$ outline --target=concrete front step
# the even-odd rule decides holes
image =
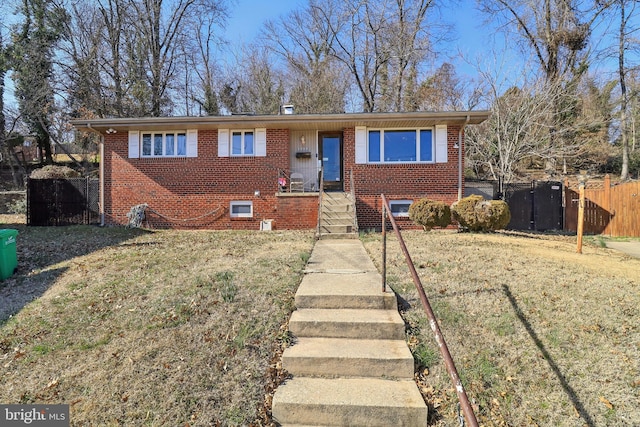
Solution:
[[[353,212],[324,212],[322,215],[321,220],[326,222],[337,221],[343,221],[349,224],[353,224],[353,219],[354,217]]]
[[[355,232],[345,233],[326,233],[326,232],[316,236],[321,240],[325,240],[329,239],[333,240],[336,239],[340,240],[347,239],[358,239],[358,234],[354,233]]]
[[[390,291],[382,292],[381,276],[376,272],[354,271],[315,271],[308,268],[302,281],[295,296],[295,304],[298,309],[308,308],[325,309],[338,309],[342,308],[361,309],[384,309],[397,310],[397,301],[394,293]],[[332,275],[333,280],[327,280],[327,276],[323,274],[310,274],[312,273],[324,273]]]
[[[328,204],[323,202],[322,211],[323,215],[333,213],[349,213],[353,214],[353,206],[351,202],[345,203],[340,203]]]
[[[272,413],[275,421],[281,425],[348,426],[426,426],[428,410],[413,380],[392,380],[368,378],[337,378],[331,379],[300,377],[295,377],[279,387],[273,399]]]
[[[282,359],[282,366],[286,371],[295,376],[338,377],[371,377],[401,379],[412,380],[414,373],[414,359],[406,344],[403,340],[379,340],[332,338],[311,338],[301,337],[294,345],[285,349]]]
[[[353,229],[353,225],[326,225],[322,224],[320,228],[321,233],[351,233]]]
[[[323,309],[307,308],[294,311],[289,322],[289,329],[292,334],[297,337],[355,338],[368,339],[392,339],[403,340],[405,335],[404,330],[404,323],[397,310],[351,309]]]

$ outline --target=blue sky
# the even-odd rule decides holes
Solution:
[[[436,67],[445,61],[453,63],[457,67],[459,74],[476,75],[475,65],[471,65],[457,56],[458,51],[465,55],[472,64],[477,63],[478,56],[490,49],[491,38],[481,20],[482,16],[475,8],[475,0],[459,0],[454,10],[443,10],[443,19],[454,25],[455,29],[454,39],[444,50],[442,45],[436,47],[441,51],[446,51],[455,58],[440,57],[436,63]],[[231,51],[236,51],[243,44],[250,43],[258,34],[263,24],[268,20],[275,20],[298,8],[303,8],[309,0],[242,0],[236,0],[236,4],[230,7],[230,18],[227,24],[226,37],[232,44]]]
[[[445,61],[453,63],[459,74],[473,77],[477,77],[477,67],[491,70],[508,79],[511,74],[515,78],[521,74],[522,60],[509,47],[510,41],[495,35],[491,25],[484,22],[485,17],[476,9],[476,0],[458,0],[453,6],[442,10],[443,20],[455,26],[454,40],[445,46],[441,44],[437,47],[439,51],[448,53],[451,57],[441,56],[436,62],[436,67]],[[237,0],[230,8],[230,18],[227,26],[226,37],[233,45],[232,49],[238,49],[242,44],[251,42],[257,35],[264,22],[270,19],[275,19],[307,4],[308,0]],[[615,70],[616,63],[608,62],[599,66]],[[601,40],[600,28],[596,28],[592,39]],[[458,56],[458,52],[462,53],[465,59]],[[593,69],[599,64],[592,64]],[[640,23],[635,23],[636,28]],[[497,52],[494,58],[493,52]]]

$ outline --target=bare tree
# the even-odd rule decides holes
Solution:
[[[563,96],[560,91],[543,81],[538,81],[519,87],[512,87],[501,94],[499,80],[488,73],[484,73],[483,77],[487,87],[487,103],[492,105],[492,115],[483,125],[467,128],[466,139],[468,164],[475,170],[478,176],[487,176],[498,181],[502,185],[515,181],[522,169],[527,163],[541,161],[563,154],[558,151],[572,152],[577,147],[573,146],[559,147],[551,143],[549,131],[549,117],[557,113],[559,98]],[[504,193],[504,188],[500,187],[500,192]]]
[[[362,110],[367,112],[380,111],[402,111],[413,107],[405,108],[406,95],[407,88],[412,89],[416,88],[417,69],[430,52],[430,37],[427,24],[427,13],[433,6],[433,0],[387,0],[383,1],[361,0],[338,1],[334,0],[322,0],[309,3],[318,17],[329,30],[330,53],[346,67],[362,99]]]
[[[521,44],[523,51],[527,53],[532,52],[535,59],[549,83],[554,84],[574,74],[580,63],[586,60],[588,40],[594,23],[605,9],[602,2],[594,0],[590,9],[581,8],[582,4],[575,0],[488,0],[482,3],[482,9],[492,20],[502,16],[505,21],[507,31],[511,31],[521,37]]]
[[[166,115],[183,106],[185,111],[190,115],[194,98],[203,99],[197,92],[196,82],[208,79],[211,85],[211,45],[207,43],[207,37],[213,37],[216,23],[221,25],[226,18],[226,0],[99,0],[95,2],[71,2],[69,8],[73,17],[64,46],[65,62],[61,64],[71,84],[66,89],[71,95],[69,101],[74,114],[95,114],[99,116],[133,117]],[[214,87],[205,85],[203,89],[207,98],[211,99]],[[203,73],[202,62],[208,63],[209,72]]]
[[[637,1],[617,0],[615,3],[618,9],[620,19],[619,23],[618,46],[618,71],[620,91],[620,131],[622,154],[621,180],[627,180],[629,176],[629,117],[628,113],[629,101],[627,90],[627,79],[626,75],[628,70],[625,52],[630,49],[633,42],[631,35],[640,30],[637,26],[634,27],[629,24],[633,18],[638,18],[636,11]],[[635,43],[638,43],[636,39]]]
[[[588,42],[594,24],[606,9],[609,4],[596,0],[589,2],[581,2],[576,0],[488,0],[482,3],[482,10],[492,19],[502,17],[507,30],[518,36],[523,52],[531,53],[549,86],[566,95],[557,99],[557,111],[549,116],[548,128],[550,133],[551,143],[560,146],[559,153],[568,151],[560,147],[565,145],[572,146],[574,141],[567,139],[573,135],[563,131],[572,127],[577,113],[571,109],[571,104],[575,102],[575,91],[588,68],[589,58]],[[548,171],[555,170],[556,159],[550,158],[547,167]],[[563,173],[567,172],[566,157],[562,157],[563,165]]]
[[[196,37],[196,43],[193,50],[197,53],[189,56],[190,61],[190,67],[195,73],[198,83],[197,90],[186,97],[194,100],[195,102],[206,115],[218,115],[220,112],[219,99],[216,88],[217,83],[215,76],[220,73],[216,64],[214,54],[217,45],[222,44],[222,39],[216,35],[216,29],[220,24],[221,17],[208,14],[200,17],[195,33]],[[187,51],[185,55],[189,55]]]
[[[275,62],[269,56],[269,52],[254,45],[246,48],[239,59],[238,64],[232,67],[227,73],[229,77],[226,80],[221,96],[221,100],[228,111],[234,113],[277,114],[280,110],[285,93],[284,86],[283,71],[275,67]]]
[[[289,94],[289,102],[295,104],[297,113],[333,113],[345,111],[345,95],[349,81],[343,77],[347,72],[341,64],[331,56],[330,51],[332,40],[332,33],[326,22],[322,20],[317,8],[309,6],[301,10],[296,10],[276,21],[267,22],[262,37],[264,45],[274,52],[285,62],[287,69],[286,89]]]
[[[416,93],[417,109],[429,111],[448,110],[455,111],[468,108],[462,103],[466,96],[467,88],[467,84],[461,80],[452,64],[448,63],[444,63],[431,75],[421,82]]]

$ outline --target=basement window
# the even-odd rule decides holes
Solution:
[[[409,208],[413,202],[412,200],[393,200],[388,202],[391,210],[392,215],[395,217],[409,217]]]
[[[249,218],[253,217],[253,206],[252,201],[230,201],[230,218]]]

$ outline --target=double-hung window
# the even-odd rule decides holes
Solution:
[[[174,132],[141,132],[142,146],[142,157],[166,157],[187,156],[187,136],[185,131],[178,131]]]
[[[236,156],[254,156],[254,131],[237,131],[233,130],[231,134],[231,155]]]
[[[372,163],[399,163],[422,162],[430,163],[434,161],[434,152],[433,133],[432,129],[382,129],[378,130],[368,130],[367,162]]]

